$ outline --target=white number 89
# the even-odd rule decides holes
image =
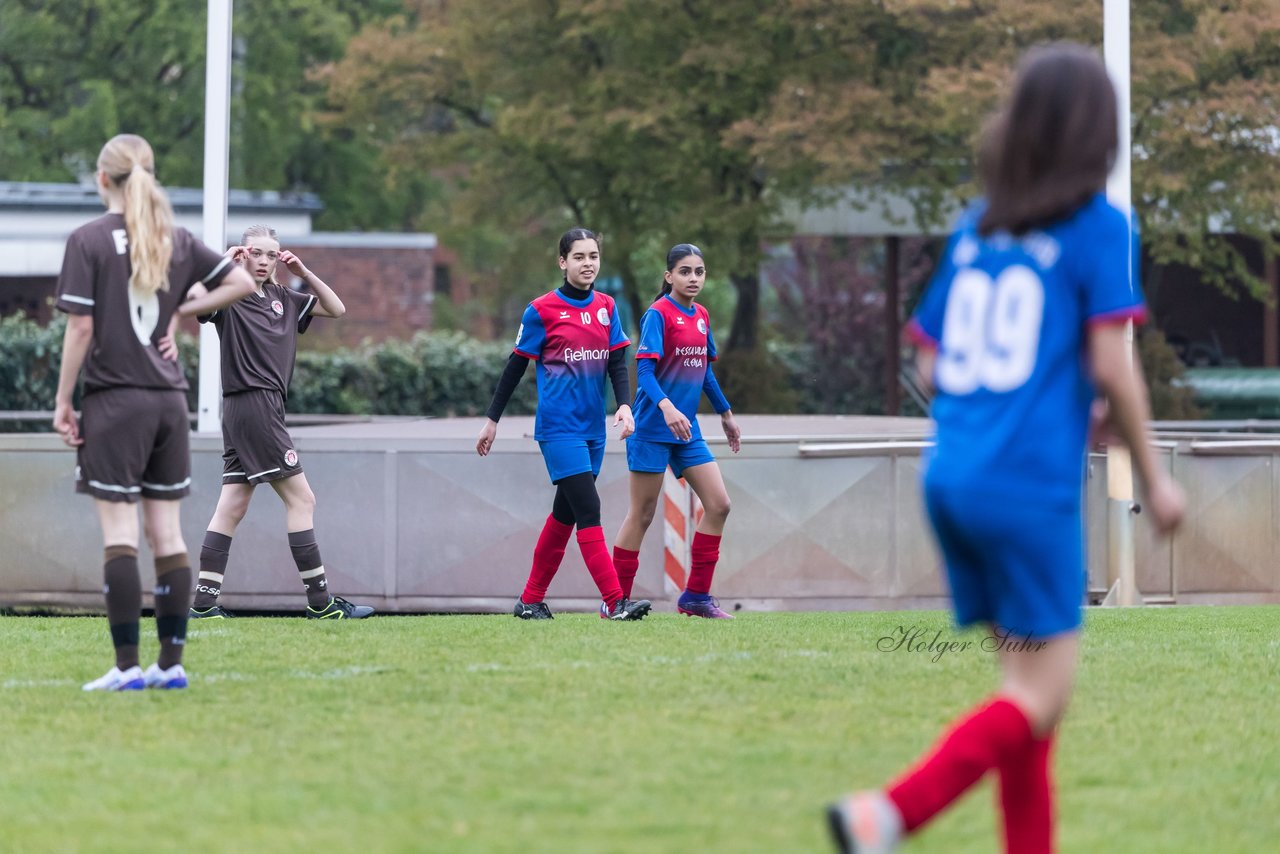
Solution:
[[[1026,382],[1034,370],[1043,315],[1044,288],[1037,274],[1026,266],[1011,266],[1000,273],[994,281],[984,272],[968,268],[958,272],[948,295],[936,375],[937,387],[951,395],[966,395],[982,387],[994,392],[1010,392]]]

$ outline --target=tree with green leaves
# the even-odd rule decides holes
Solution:
[[[671,243],[690,240],[708,246],[712,267],[728,277],[738,295],[728,349],[753,349],[757,343],[761,239],[778,232],[780,204],[810,187],[802,169],[771,168],[733,128],[769,110],[794,60],[813,40],[806,3],[720,2],[713,0],[577,0],[553,3],[530,0],[476,0],[463,4],[422,1],[408,3],[408,14],[365,28],[328,79],[344,124],[377,127],[393,163],[433,174],[448,184],[450,213],[466,226],[492,227],[509,234],[538,233],[544,241],[568,224],[585,224],[604,232],[606,261],[618,271],[637,317],[650,291],[638,274]]]
[[[2,0],[0,8],[0,180],[75,182],[93,171],[100,145],[118,132],[137,132],[148,138],[156,152],[161,180],[172,186],[199,186],[202,177],[206,3],[201,0]],[[318,122],[325,109],[325,86],[317,77],[326,65],[341,56],[353,31],[400,8],[399,0],[241,0],[235,5],[232,74],[231,186],[244,188],[317,191],[327,204],[320,223],[342,228],[409,227],[425,185],[420,179],[389,182],[366,129],[331,128]]]

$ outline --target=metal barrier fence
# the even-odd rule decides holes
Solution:
[[[552,491],[527,418],[504,419],[494,454],[482,460],[473,451],[479,419],[373,422],[293,430],[308,478],[318,498],[316,530],[334,592],[391,611],[505,611],[523,586],[533,544],[549,510]],[[920,500],[919,475],[926,423],[908,419],[743,419],[747,440],[740,455],[729,454],[711,418],[702,427],[718,457],[733,504],[714,588],[726,607],[779,610],[945,607],[945,592]],[[1137,527],[1137,578],[1140,591],[1159,602],[1280,602],[1280,547],[1277,542],[1280,441],[1254,436],[1205,436],[1179,432],[1161,443],[1162,456],[1189,493],[1188,524],[1170,541],[1157,542],[1140,517]],[[0,605],[101,606],[101,541],[89,499],[71,494],[74,456],[51,434],[2,434],[0,446]],[[287,544],[282,503],[262,487],[234,540],[223,600],[229,609],[301,609],[303,597]],[[193,444],[193,492],[183,505],[183,530],[194,558],[220,489],[221,443],[216,437],[196,435]],[[1093,457],[1089,466],[1087,521],[1090,589],[1106,589],[1105,458]],[[636,592],[664,606],[672,602],[661,507],[643,547]],[[611,541],[626,511],[628,484],[622,445],[611,440],[600,482],[606,534]],[[597,600],[589,577],[572,543],[550,594],[553,607],[589,610]]]

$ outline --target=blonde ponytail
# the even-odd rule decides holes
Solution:
[[[130,287],[139,294],[152,295],[169,287],[168,274],[173,247],[172,236],[174,216],[170,202],[154,177],[154,156],[148,143],[140,136],[126,134],[114,137],[105,145],[98,159],[98,168],[106,172],[112,183],[122,188],[124,199],[124,218],[128,238],[131,266]]]

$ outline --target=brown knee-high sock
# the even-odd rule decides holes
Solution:
[[[157,633],[160,645],[158,664],[163,670],[181,662],[186,638],[192,579],[189,556],[185,552],[155,558],[157,584],[155,590],[155,609]]]
[[[318,610],[327,606],[331,597],[327,588],[327,581],[314,530],[314,528],[298,532],[290,532],[288,536],[290,547],[297,569],[304,584],[309,606]]]
[[[216,604],[220,594],[228,561],[232,537],[209,530],[205,534],[200,555],[200,566],[195,597],[191,607],[204,611]]]
[[[108,620],[116,657],[116,666],[122,671],[138,664],[139,627],[141,608],[141,585],[137,562],[137,549],[131,546],[115,545],[104,548],[104,591]]]

